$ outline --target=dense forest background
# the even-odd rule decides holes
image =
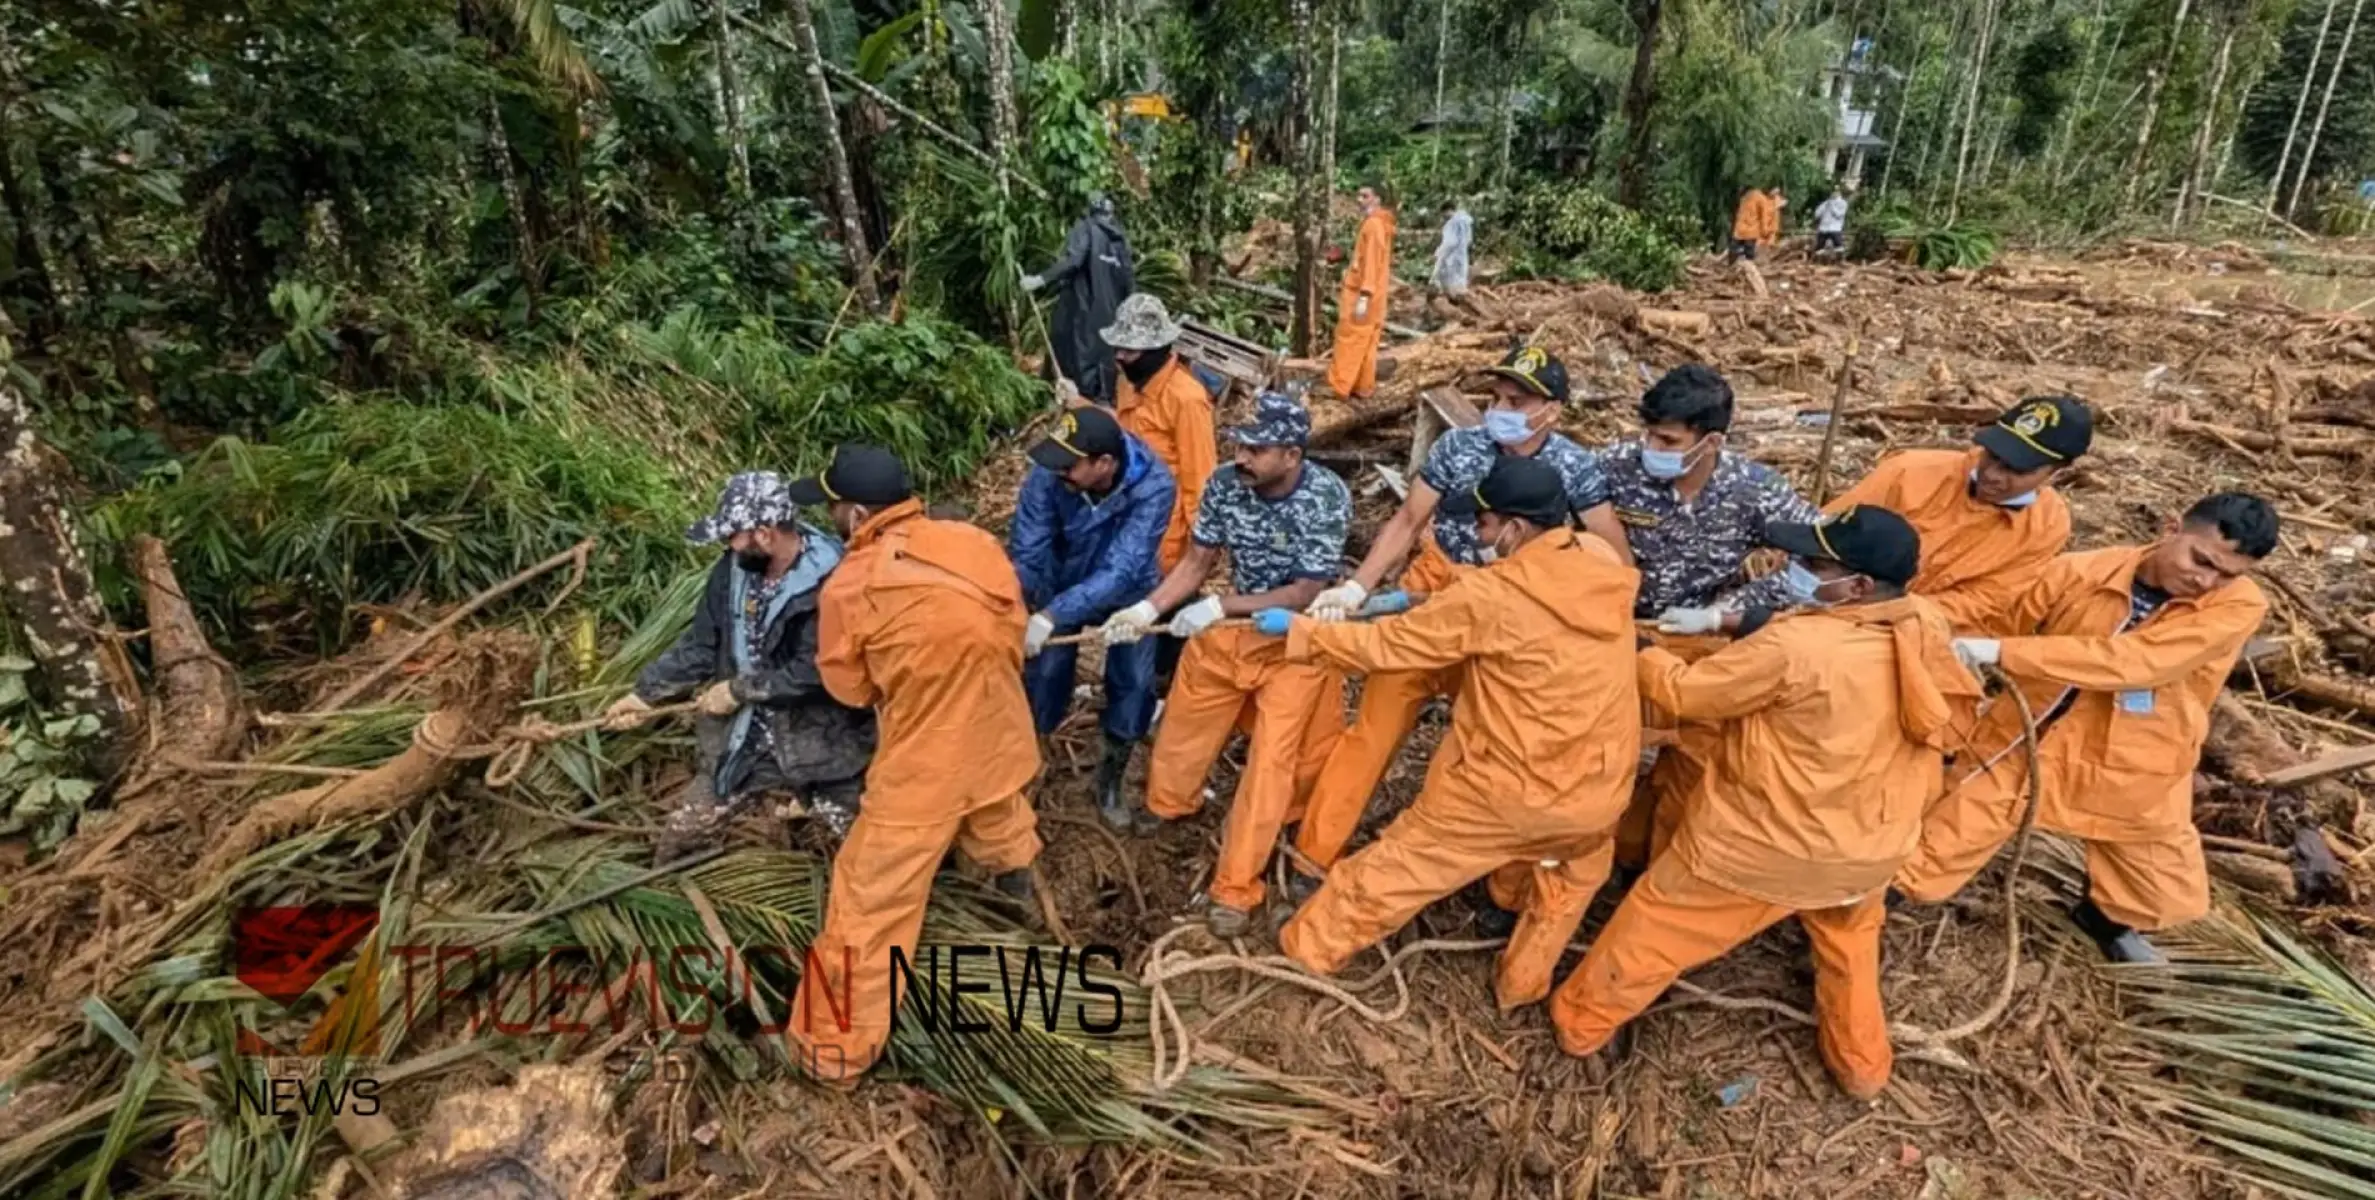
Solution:
[[[1857,165],[1857,227],[1962,246],[2168,234],[2363,232],[2375,159],[2375,15],[2355,0],[1021,0],[145,0],[21,0],[0,10],[0,359],[10,442],[27,414],[40,449],[13,469],[64,499],[103,600],[121,603],[120,548],[136,532],[165,536],[197,607],[249,661],[320,656],[352,640],[376,605],[456,599],[595,533],[604,539],[579,602],[588,628],[615,632],[696,564],[678,531],[730,469],[810,466],[843,438],[890,444],[934,487],[962,477],[1049,394],[1015,363],[1039,349],[1042,317],[1019,290],[1095,192],[1114,194],[1138,252],[1139,285],[1210,321],[1275,345],[1287,324],[1242,292],[1206,289],[1230,240],[1266,218],[1292,227],[1304,281],[1350,228],[1323,200],[1369,180],[1391,185],[1411,237],[1401,271],[1422,276],[1434,221],[1455,197],[1476,211],[1484,243],[1516,274],[1599,276],[1654,290],[1723,234],[1740,187],[1787,183],[1794,232],[1837,174]],[[0,701],[19,796],[0,830],[54,833],[91,789],[75,747],[106,732],[35,669],[50,644],[0,622]]]

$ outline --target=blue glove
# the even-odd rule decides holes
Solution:
[[[1395,589],[1370,596],[1359,609],[1358,616],[1365,618],[1404,613],[1412,607],[1412,598],[1406,590]]]
[[[1287,608],[1274,607],[1257,612],[1253,619],[1254,628],[1264,636],[1279,637],[1285,636],[1289,631],[1293,614]]]

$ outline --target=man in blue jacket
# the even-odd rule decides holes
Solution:
[[[1100,624],[1113,612],[1144,599],[1160,582],[1158,554],[1176,495],[1175,478],[1144,442],[1124,432],[1109,410],[1085,405],[1067,411],[1056,431],[1029,451],[1035,465],[1022,486],[1007,545],[1033,613],[1026,628],[1024,681],[1038,732],[1044,737],[1059,725],[1071,706],[1077,653],[1073,646],[1048,646],[1050,638]],[[1105,747],[1095,783],[1101,819],[1116,830],[1147,830],[1160,823],[1124,797],[1123,781],[1132,752],[1150,731],[1158,698],[1155,682],[1156,643],[1152,640],[1105,649]]]

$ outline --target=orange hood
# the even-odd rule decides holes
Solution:
[[[1833,610],[1830,614],[1864,627],[1886,627],[1893,637],[1899,696],[1900,723],[1910,738],[1931,749],[1946,749],[1949,729],[1967,726],[1984,691],[1978,680],[1952,652],[1952,628],[1943,614],[1928,601],[1912,595],[1893,600]]]

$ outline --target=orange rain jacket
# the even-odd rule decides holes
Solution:
[[[2042,488],[2034,504],[2016,511],[1973,499],[1968,483],[1984,452],[1975,447],[1967,450],[1911,450],[1885,457],[1869,475],[1825,507],[1834,514],[1856,505],[1880,506],[1899,513],[1920,533],[1921,568],[1908,589],[1934,603],[1958,631],[1985,629],[2019,597],[2068,542],[2072,523],[2066,502],[2053,487]]]
[[[1451,584],[1400,618],[1364,623],[1295,622],[1286,647],[1290,661],[1319,660],[1361,672],[1429,670],[1467,664],[1459,674],[1452,726],[1430,766],[1427,785],[1494,805],[1578,806],[1611,824],[1621,812],[1638,755],[1638,699],[1633,680],[1615,669],[1633,660],[1631,608],[1600,603],[1617,588],[1638,589],[1638,574],[1623,567],[1599,538],[1556,528],[1530,541],[1502,567],[1461,572]]]
[[[821,597],[817,666],[826,688],[844,705],[877,709],[879,745],[865,783],[864,810],[902,819],[946,817],[1007,797],[1025,787],[1040,767],[1034,728],[1021,682],[1023,636],[1029,613],[1012,563],[994,536],[969,524],[926,518],[920,501],[908,500],[876,515],[859,528]]]
[[[1741,199],[1737,208],[1732,234],[1735,240],[1748,241],[1769,245],[1779,237],[1779,211],[1770,193],[1762,189],[1752,189]]]
[[[1330,388],[1340,397],[1366,396],[1374,391],[1377,351],[1386,320],[1392,277],[1392,252],[1397,218],[1382,205],[1364,218],[1358,230],[1352,257],[1340,286],[1334,348],[1329,371]],[[1355,319],[1359,296],[1365,291],[1371,297],[1365,319]]]
[[[1856,901],[1882,888],[1917,845],[1922,813],[1940,790],[1950,727],[1968,728],[1981,691],[1977,680],[1952,654],[1950,626],[1929,602],[1912,596],[1873,604],[1785,615],[1754,635],[1693,663],[1654,647],[1639,655],[1643,699],[1685,721],[1724,721],[1710,768],[1689,800],[1671,849],[1696,876],[1734,892],[1799,910],[1831,908]]]
[[[2135,573],[2151,546],[2106,549],[2056,558],[2015,605],[2004,624],[1999,668],[2021,684],[2037,717],[2044,718],[2067,687],[2079,689],[2068,711],[2050,726],[2040,744],[2040,826],[2081,838],[2110,842],[2149,842],[2192,831],[2192,776],[2209,729],[2211,708],[2243,648],[2265,618],[2268,602],[2255,581],[2241,577],[2196,599],[2172,599],[2135,629],[2113,636],[2128,618]],[[2004,697],[1991,704],[1973,741],[1983,763],[2010,762],[2009,769],[1990,773],[2007,781],[2001,801],[2018,817],[2026,757],[2017,748],[2023,722],[2017,705]]]
[[[1639,752],[1640,704],[1633,669],[1635,637],[1631,613],[1640,578],[1598,537],[1558,528],[1531,540],[1506,562],[1466,571],[1406,615],[1365,624],[1294,621],[1286,656],[1370,673],[1447,674],[1458,681],[1452,725],[1432,762],[1420,797],[1373,845],[1330,869],[1327,886],[1282,933],[1282,948],[1309,967],[1328,972],[1406,922],[1427,904],[1514,863],[1527,869],[1520,924],[1502,958],[1496,988],[1505,1009],[1546,995],[1559,957],[1608,871],[1615,825],[1627,806]]]
[[[1185,552],[1203,489],[1217,465],[1215,423],[1211,396],[1186,362],[1175,353],[1142,391],[1123,372],[1117,381],[1116,418],[1124,430],[1140,438],[1170,470],[1178,489],[1158,555],[1159,571],[1166,576]]]

